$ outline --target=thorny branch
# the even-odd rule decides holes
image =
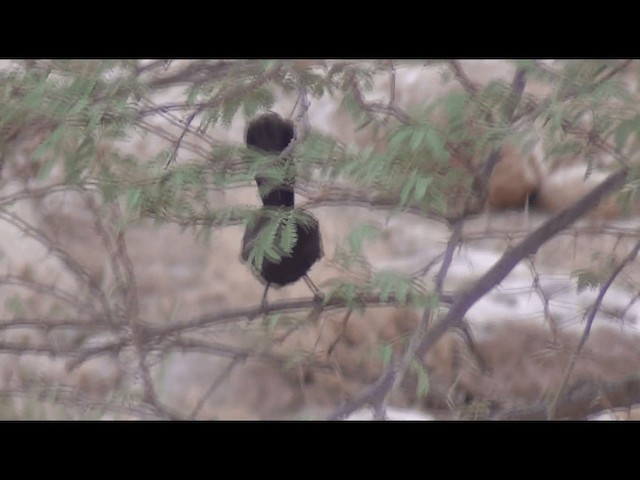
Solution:
[[[28,289],[40,294],[48,295],[69,305],[79,310],[82,310],[88,308],[86,300],[83,300],[62,289],[56,287],[55,284],[45,284],[34,280],[22,278],[16,275],[9,274],[0,276],[0,285],[11,285]]]
[[[567,384],[582,350],[589,336],[596,315],[608,290],[611,286],[616,278],[630,263],[634,261],[640,251],[640,242],[637,242],[635,246],[629,253],[613,270],[607,279],[603,284],[593,304],[588,311],[585,326],[580,340],[568,363],[560,385],[552,402],[549,408],[548,418],[553,419],[557,418],[557,410],[560,398],[564,395]]]
[[[597,205],[604,197],[622,184],[627,176],[627,171],[621,170],[612,174],[604,181],[575,204],[563,210],[545,222],[522,241],[503,255],[494,266],[490,269],[467,290],[459,294],[445,317],[431,330],[418,347],[416,353],[419,357],[423,356],[428,350],[449,328],[459,326],[464,316],[471,306],[503,280],[519,262],[529,255],[535,254],[542,245]]]
[[[177,154],[180,148],[182,142],[186,134],[190,129],[191,124],[195,118],[201,111],[200,109],[197,109],[192,112],[184,122],[184,125],[181,132],[167,161],[165,165],[165,169],[177,158]]]
[[[391,393],[399,387],[408,369],[415,357],[417,349],[426,333],[434,313],[431,306],[426,306],[418,326],[412,335],[402,356],[393,360],[382,375],[377,383],[364,393],[345,403],[339,408],[330,414],[329,419],[346,417],[363,406],[369,404],[373,407],[375,419],[384,419],[386,414],[386,404]],[[453,232],[448,242],[440,269],[436,277],[436,293],[441,291],[443,281],[450,266],[454,251],[458,245],[462,229],[463,221],[458,219],[453,227]]]
[[[478,87],[471,81],[464,71],[459,61],[457,60],[448,61],[449,67],[459,82],[472,98],[476,95],[478,91]]]
[[[386,105],[379,103],[372,103],[366,101],[358,85],[355,75],[353,75],[349,83],[351,91],[357,103],[362,110],[369,113],[376,113],[394,117],[403,124],[415,124],[415,120],[404,111],[395,105],[390,104]]]
[[[1,207],[0,209],[0,220],[3,220],[13,225],[29,237],[37,241],[58,258],[74,276],[80,287],[87,285],[92,294],[97,298],[101,305],[104,313],[110,323],[114,322],[111,306],[105,293],[97,282],[89,273],[85,267],[79,263],[76,259],[54,242],[42,231],[24,221],[23,219]]]
[[[49,346],[26,346],[10,342],[0,342],[0,351],[32,353],[69,358],[68,368],[73,369],[94,356],[117,353],[124,348],[134,347],[144,384],[146,414],[168,418],[180,417],[159,402],[147,363],[147,357],[151,351],[198,350],[232,358],[231,364],[213,382],[191,413],[192,418],[198,414],[207,399],[243,360],[261,357],[254,351],[188,338],[188,332],[232,321],[252,320],[268,312],[291,312],[308,309],[316,305],[313,299],[283,301],[270,304],[266,312],[261,306],[213,313],[186,321],[160,326],[145,323],[141,318],[134,268],[126,248],[124,233],[111,231],[109,225],[113,220],[99,218],[97,209],[87,196],[89,209],[96,216],[95,226],[107,253],[123,304],[121,309],[107,302],[101,284],[90,284],[93,294],[102,294],[104,315],[83,319],[43,319],[22,317],[0,322],[0,330],[27,327],[46,331],[57,328],[110,329],[105,323],[119,322],[123,315],[127,328],[119,328],[119,335],[101,344],[69,350],[53,348]],[[455,224],[435,283],[441,302],[451,304],[448,314],[430,329],[432,311],[426,307],[420,324],[401,358],[396,358],[375,384],[334,412],[331,418],[340,418],[347,415],[359,405],[372,404],[379,418],[383,417],[389,393],[401,382],[406,370],[415,357],[420,358],[448,328],[458,326],[465,333],[464,315],[475,302],[503,279],[520,260],[535,252],[546,241],[566,228],[624,180],[626,173],[624,169],[614,174],[574,206],[557,215],[531,233],[523,232],[524,240],[509,250],[491,270],[467,290],[454,297],[442,294],[442,288],[455,248],[459,242],[487,236],[461,233],[462,220]],[[172,142],[174,148],[169,163],[175,158],[181,147],[206,158],[211,154],[207,149],[187,142],[186,135],[201,135],[190,126],[196,116],[209,107],[224,101],[229,96],[240,95],[269,79],[268,75],[245,86],[230,90],[209,102],[197,104],[170,104],[141,110],[141,126]],[[163,88],[179,83],[201,83],[228,75],[231,68],[251,68],[241,62],[220,61],[213,64],[200,63],[187,65],[179,70],[155,77],[146,84],[153,88]],[[413,123],[408,114],[395,105],[395,63],[389,61],[390,88],[388,104],[367,102],[353,76],[351,90],[362,110],[372,114],[382,114],[405,123]],[[39,231],[3,210],[0,218],[11,223],[55,253],[82,282],[90,280],[86,270]],[[67,292],[35,282],[23,281],[14,276],[0,277],[0,282],[41,292],[71,304],[80,304],[79,300]],[[581,342],[575,353],[576,358],[587,339],[593,320],[608,287],[622,270],[638,253],[640,242],[604,285],[590,312]],[[182,130],[177,136],[147,122],[143,117],[157,113],[166,116],[181,109],[190,111],[186,121],[173,119]],[[330,201],[320,195],[312,198],[308,205],[344,204],[349,203],[389,208],[381,199],[371,199],[366,192],[348,198],[346,190],[344,197],[335,197]],[[301,136],[287,147],[287,155],[307,132],[309,102],[305,89],[300,89],[301,107],[295,121]],[[0,199],[0,207],[10,205],[20,200],[71,188],[66,186],[54,186],[41,190],[27,190]],[[517,70],[512,82],[513,102],[508,105],[507,116],[511,119],[526,86],[524,70]],[[473,97],[479,88],[471,82],[456,60],[448,63],[459,81]],[[159,60],[137,67],[141,76],[157,72],[166,62]],[[624,167],[629,163],[603,140],[595,137],[596,146],[618,158]],[[333,298],[324,305],[325,310],[346,308],[345,299]],[[383,305],[374,294],[357,299],[363,305]],[[629,65],[627,60],[608,72],[598,81],[605,81]],[[494,154],[485,164],[489,174],[497,159]],[[422,270],[423,274],[440,260],[440,256]],[[561,404],[559,391],[552,409]],[[409,209],[424,218],[424,211]],[[592,136],[591,132],[573,131],[579,134]],[[393,306],[396,300],[391,296],[387,304]],[[565,375],[568,382],[573,364]],[[634,229],[627,232],[629,236],[638,234]],[[183,219],[186,226],[193,219]],[[270,72],[276,76],[279,67]]]
[[[570,385],[565,389],[566,394],[559,398],[555,408],[555,418],[584,420],[587,416],[615,406],[630,406],[640,403],[640,378],[635,375],[619,381],[612,381],[580,380]],[[548,420],[549,404],[542,402],[537,403],[523,408],[510,408],[495,412],[490,417],[495,420]]]
[[[464,324],[464,315],[475,303],[504,279],[521,260],[534,253],[547,241],[595,207],[604,197],[624,182],[627,173],[624,169],[612,174],[604,181],[575,204],[552,217],[500,258],[495,265],[466,290],[457,295],[444,318],[434,325],[416,345],[411,347],[417,359],[421,359],[438,340],[451,328],[461,328]],[[383,373],[378,382],[351,401],[347,402],[333,412],[329,418],[342,418],[375,399],[379,402],[381,398],[386,398],[394,384],[399,365],[396,361]]]
[[[234,358],[228,365],[223,372],[221,372],[204,394],[202,396],[188,417],[191,421],[195,419],[209,397],[215,393],[215,392],[230,375],[235,368],[240,362],[240,358]]]
[[[152,407],[144,403],[136,404],[131,404],[131,402],[115,402],[110,399],[107,401],[99,401],[86,395],[77,392],[77,388],[72,386],[43,386],[35,389],[35,392],[15,389],[10,389],[0,390],[0,398],[13,399],[23,399],[27,401],[33,400],[34,396],[41,401],[51,401],[53,398],[57,404],[73,407],[79,407],[84,411],[88,411],[92,413],[96,411],[100,413],[100,419],[104,413],[111,413],[123,415],[129,415],[134,418],[151,419],[156,419],[157,415]]]
[[[527,257],[527,263],[532,274],[533,282],[532,286],[533,290],[537,295],[543,306],[543,312],[545,321],[549,324],[553,340],[556,341],[558,334],[558,329],[555,320],[551,314],[550,307],[550,299],[542,287],[540,280],[540,276],[532,259]]]
[[[124,283],[118,286],[124,301],[124,315],[132,336],[132,341],[136,354],[144,388],[144,400],[155,407],[159,415],[171,419],[180,418],[159,402],[147,362],[147,349],[143,332],[140,326],[140,310],[138,296],[138,287],[133,264],[129,255],[123,232],[121,229],[116,235],[116,254],[119,261],[123,266],[125,274]],[[117,204],[115,208],[117,222],[121,217]]]

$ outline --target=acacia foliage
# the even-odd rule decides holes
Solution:
[[[544,62],[524,60],[513,61],[513,77],[476,84],[464,74],[464,63],[443,61],[395,61],[197,60],[184,62],[123,60],[55,60],[15,62],[0,70],[0,135],[5,177],[12,172],[12,150],[25,135],[41,138],[28,160],[34,174],[24,182],[28,189],[0,196],[0,207],[4,220],[13,218],[15,205],[34,188],[79,191],[90,194],[97,212],[118,208],[113,225],[113,254],[123,264],[112,268],[127,271],[126,259],[118,248],[119,234],[146,217],[159,223],[176,222],[206,237],[227,226],[250,221],[255,213],[245,205],[221,205],[211,200],[211,193],[250,184],[256,172],[272,180],[284,179],[289,173],[271,157],[247,150],[241,142],[222,141],[220,132],[274,107],[285,99],[296,104],[292,114],[299,136],[286,152],[296,163],[298,193],[307,198],[307,206],[343,203],[385,208],[393,215],[407,210],[451,225],[483,210],[488,182],[501,145],[508,139],[526,153],[540,140],[546,160],[568,155],[588,165],[623,169],[627,176],[620,190],[628,201],[636,196],[640,117],[635,66],[627,61],[595,60]],[[376,236],[375,226],[356,226],[334,257],[350,275],[329,280],[325,304],[362,310],[376,303],[390,303],[437,310],[451,301],[444,293],[424,282],[424,271],[412,275],[362,268],[362,243]],[[396,103],[396,77],[407,68],[437,69],[442,83],[456,86],[434,97],[408,105]],[[313,121],[313,104],[330,97],[352,118],[354,132],[365,132],[371,140],[363,145],[341,141]],[[96,298],[95,317],[108,319],[108,325],[130,324],[137,313],[134,300],[127,291],[90,285]],[[257,238],[250,260],[290,253],[296,238],[291,217],[273,216],[273,227]],[[147,154],[128,153],[121,144],[140,135],[147,142],[164,141],[164,147]],[[83,278],[82,269],[67,258],[67,264]],[[152,387],[147,384],[146,402],[154,402]],[[138,344],[142,359],[149,353]],[[30,235],[29,225],[18,222]]]

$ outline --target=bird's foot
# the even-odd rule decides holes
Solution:
[[[267,283],[266,287],[263,294],[261,301],[261,312],[265,314],[268,312],[267,294],[271,283]]]
[[[305,282],[311,291],[313,295],[315,304],[316,303],[322,305],[324,301],[325,296],[311,280],[308,276],[309,275],[304,275],[303,278]]]

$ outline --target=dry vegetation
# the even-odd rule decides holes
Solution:
[[[471,308],[460,322],[449,324],[428,348],[415,332],[426,327],[423,308],[399,307],[372,300],[363,311],[330,301],[318,317],[304,282],[268,294],[275,316],[258,310],[263,287],[239,259],[242,224],[208,229],[175,221],[157,222],[148,216],[130,224],[126,202],[101,203],[99,192],[87,186],[62,188],[62,170],[58,165],[45,181],[37,177],[43,163],[33,154],[49,133],[46,126],[29,124],[5,134],[0,183],[0,419],[166,418],[171,419],[284,419],[339,417],[345,406],[359,409],[358,399],[390,371],[389,364],[408,369],[405,376],[388,377],[396,383],[381,403],[375,396],[359,403],[419,409],[445,419],[502,418],[582,418],[613,407],[630,407],[639,400],[640,344],[636,333],[635,302],[640,280],[634,272],[637,219],[610,197],[588,217],[568,227],[517,266],[530,277],[515,271],[485,299],[504,303],[505,309]],[[372,269],[393,269],[406,274],[420,270],[424,285],[446,295],[471,291],[493,263],[469,270],[472,253],[490,251],[500,255],[592,188],[581,185],[579,169],[568,160],[543,161],[542,146],[523,154],[507,145],[487,191],[489,207],[461,224],[459,242],[450,242],[455,225],[409,212],[394,216],[366,197],[328,202],[333,186],[301,180],[300,199],[320,220],[326,257],[310,271],[315,283],[327,292],[336,278],[365,278]],[[407,68],[394,79],[398,109],[439,96],[450,89],[482,85],[494,78],[512,79],[516,68],[511,63],[474,61],[451,64],[452,83],[440,87],[438,69]],[[384,128],[373,137],[368,129],[357,131],[353,121],[329,98],[312,101],[307,113],[311,126],[361,148],[383,137]],[[206,140],[157,114],[149,118],[149,134],[117,143],[119,150],[147,158],[178,141],[207,146]],[[609,293],[617,296],[604,320],[594,289],[590,297],[569,297],[548,278],[576,293],[569,273],[589,269],[615,282]],[[360,263],[346,271],[339,256],[353,227],[367,223],[379,227],[378,240],[365,242]],[[207,192],[207,201],[214,205],[259,204],[254,186]],[[206,135],[218,142],[241,143],[244,119],[238,114],[228,129],[211,129]],[[188,72],[189,64],[178,62],[156,76],[156,86],[168,83],[173,72]],[[540,299],[540,305],[515,318],[515,310],[523,295]],[[182,90],[174,88],[160,92],[149,105],[174,102]],[[273,109],[289,116],[296,98],[282,97]],[[366,102],[388,91],[391,77],[384,76]],[[575,299],[561,319],[553,299]],[[542,210],[524,208],[534,189],[540,197]],[[406,361],[410,342],[420,355],[421,363]],[[544,86],[527,83],[526,94],[544,95]],[[587,338],[584,333],[592,309],[595,320]],[[588,179],[594,187],[605,174],[596,173]],[[442,265],[443,255],[453,262],[448,272]],[[518,274],[523,288],[508,282]],[[573,178],[571,195],[567,195],[567,178]]]

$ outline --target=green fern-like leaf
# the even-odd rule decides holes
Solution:
[[[275,101],[272,91],[266,86],[262,86],[244,97],[242,104],[243,113],[246,119],[254,117],[259,110],[268,110],[274,105]]]
[[[380,348],[380,354],[383,367],[383,368],[387,368],[391,361],[393,354],[393,348],[391,344],[385,343]]]
[[[602,280],[599,273],[595,271],[586,269],[578,270],[570,275],[577,280],[577,289],[578,293],[582,292],[588,289],[595,289],[601,284]]]
[[[431,183],[433,179],[432,177],[426,177],[420,176],[416,178],[416,182],[414,190],[414,201],[417,203],[421,202],[424,198],[428,188]]]
[[[358,312],[364,312],[366,305],[363,298],[368,294],[367,286],[359,282],[350,280],[336,279],[331,279],[322,285],[329,288],[325,295],[324,302],[326,304],[332,300],[336,299],[344,302],[346,307]]]
[[[419,398],[423,398],[427,396],[430,388],[430,381],[428,373],[425,369],[421,362],[415,359],[411,363],[412,370],[416,373],[418,382],[417,380],[416,392]]]
[[[286,214],[279,232],[279,245],[284,255],[288,256],[292,254],[293,249],[298,239],[296,215],[291,211]]]
[[[370,282],[372,290],[380,290],[380,301],[387,302],[393,298],[397,304],[404,305],[408,304],[409,296],[421,295],[414,281],[410,276],[404,275],[394,271],[388,270],[384,270],[375,273],[371,278]]]

